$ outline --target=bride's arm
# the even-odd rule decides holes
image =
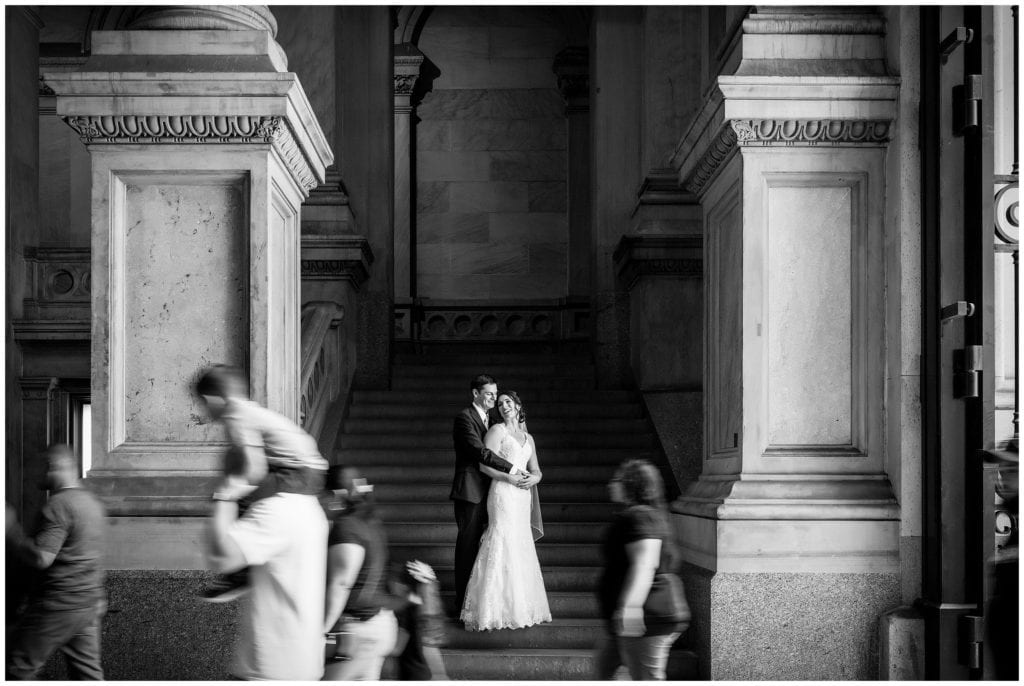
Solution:
[[[528,469],[529,477],[525,483],[524,487],[528,488],[540,482],[542,478],[542,473],[539,467],[539,462],[535,443],[532,435],[527,434],[527,438],[531,446],[531,456],[527,465]]]
[[[494,424],[488,431],[485,437],[485,444],[486,448],[495,454],[501,456],[501,443],[504,433],[504,426],[500,424]],[[514,484],[516,480],[511,477],[520,471],[514,467],[509,473],[501,472],[482,463],[478,465],[481,472],[486,475],[494,479],[505,481]]]

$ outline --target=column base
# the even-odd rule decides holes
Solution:
[[[701,678],[718,680],[875,680],[878,676],[878,616],[899,601],[900,583],[898,573],[804,573],[794,572],[718,573],[686,564],[682,573],[693,615],[689,636],[689,643],[699,655]]]

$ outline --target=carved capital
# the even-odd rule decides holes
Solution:
[[[312,168],[283,117],[266,115],[185,115],[110,115],[64,116],[63,120],[77,133],[85,144],[273,144],[306,194],[318,183]]]
[[[774,146],[881,145],[888,142],[891,126],[888,120],[791,120],[769,119],[749,119],[745,120],[732,120],[731,126],[738,144],[742,146],[760,145],[765,146]]]
[[[419,74],[394,74],[394,91],[396,95],[411,95],[413,91]]]

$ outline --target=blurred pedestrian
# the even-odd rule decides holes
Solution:
[[[106,608],[105,574],[102,561],[107,530],[104,509],[98,498],[80,484],[78,461],[68,445],[54,444],[46,450],[47,471],[44,485],[51,493],[39,516],[39,523],[33,536],[25,535],[10,504],[6,509],[6,550],[28,568],[39,572],[41,577],[24,611],[9,634],[5,673],[7,680],[27,680],[36,678],[52,653],[58,649],[66,656],[70,678],[80,680],[102,680],[100,624]]]
[[[232,446],[224,457],[223,475],[236,477],[240,515],[254,502],[279,492],[319,495],[323,487],[327,465],[326,460],[320,455],[315,439],[293,421],[250,400],[245,379],[240,370],[224,365],[213,365],[205,370],[195,385],[195,392],[211,419],[223,423]],[[203,599],[212,602],[224,602],[235,599],[248,589],[247,569],[243,569],[215,580],[203,593]]]
[[[436,574],[430,566],[418,560],[406,562],[404,572],[396,575],[399,580],[395,584],[395,593],[409,601],[400,611],[396,611],[399,626],[408,636],[405,646],[398,658],[399,679],[416,681],[435,680],[449,680],[440,650],[446,639],[446,623]]]
[[[689,625],[689,611],[681,583],[675,573],[677,555],[664,498],[663,481],[657,469],[647,460],[631,459],[620,465],[609,485],[610,500],[623,506],[615,515],[606,535],[604,546],[605,566],[598,592],[602,615],[608,625],[595,650],[595,679],[610,680],[621,665],[625,664],[632,680],[665,680],[669,649]]]
[[[334,681],[363,680],[379,680],[386,657],[396,649],[398,634],[397,620],[392,609],[396,603],[387,591],[388,545],[383,525],[374,510],[371,485],[353,468],[336,465],[328,469],[327,484],[332,494],[326,506],[333,516],[327,549],[328,559],[326,609],[323,632],[334,639],[333,649],[329,651],[323,679]]]

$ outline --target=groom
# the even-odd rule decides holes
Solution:
[[[487,525],[486,501],[491,479],[480,471],[479,463],[509,474],[512,464],[484,447],[484,438],[490,423],[488,412],[494,407],[497,396],[497,384],[490,375],[482,374],[473,379],[470,385],[473,399],[471,406],[465,408],[454,418],[453,437],[456,456],[455,472],[450,497],[454,502],[454,512],[458,529],[454,564],[457,607],[461,608],[483,533]],[[532,482],[529,474],[513,476],[515,484],[521,487]]]

